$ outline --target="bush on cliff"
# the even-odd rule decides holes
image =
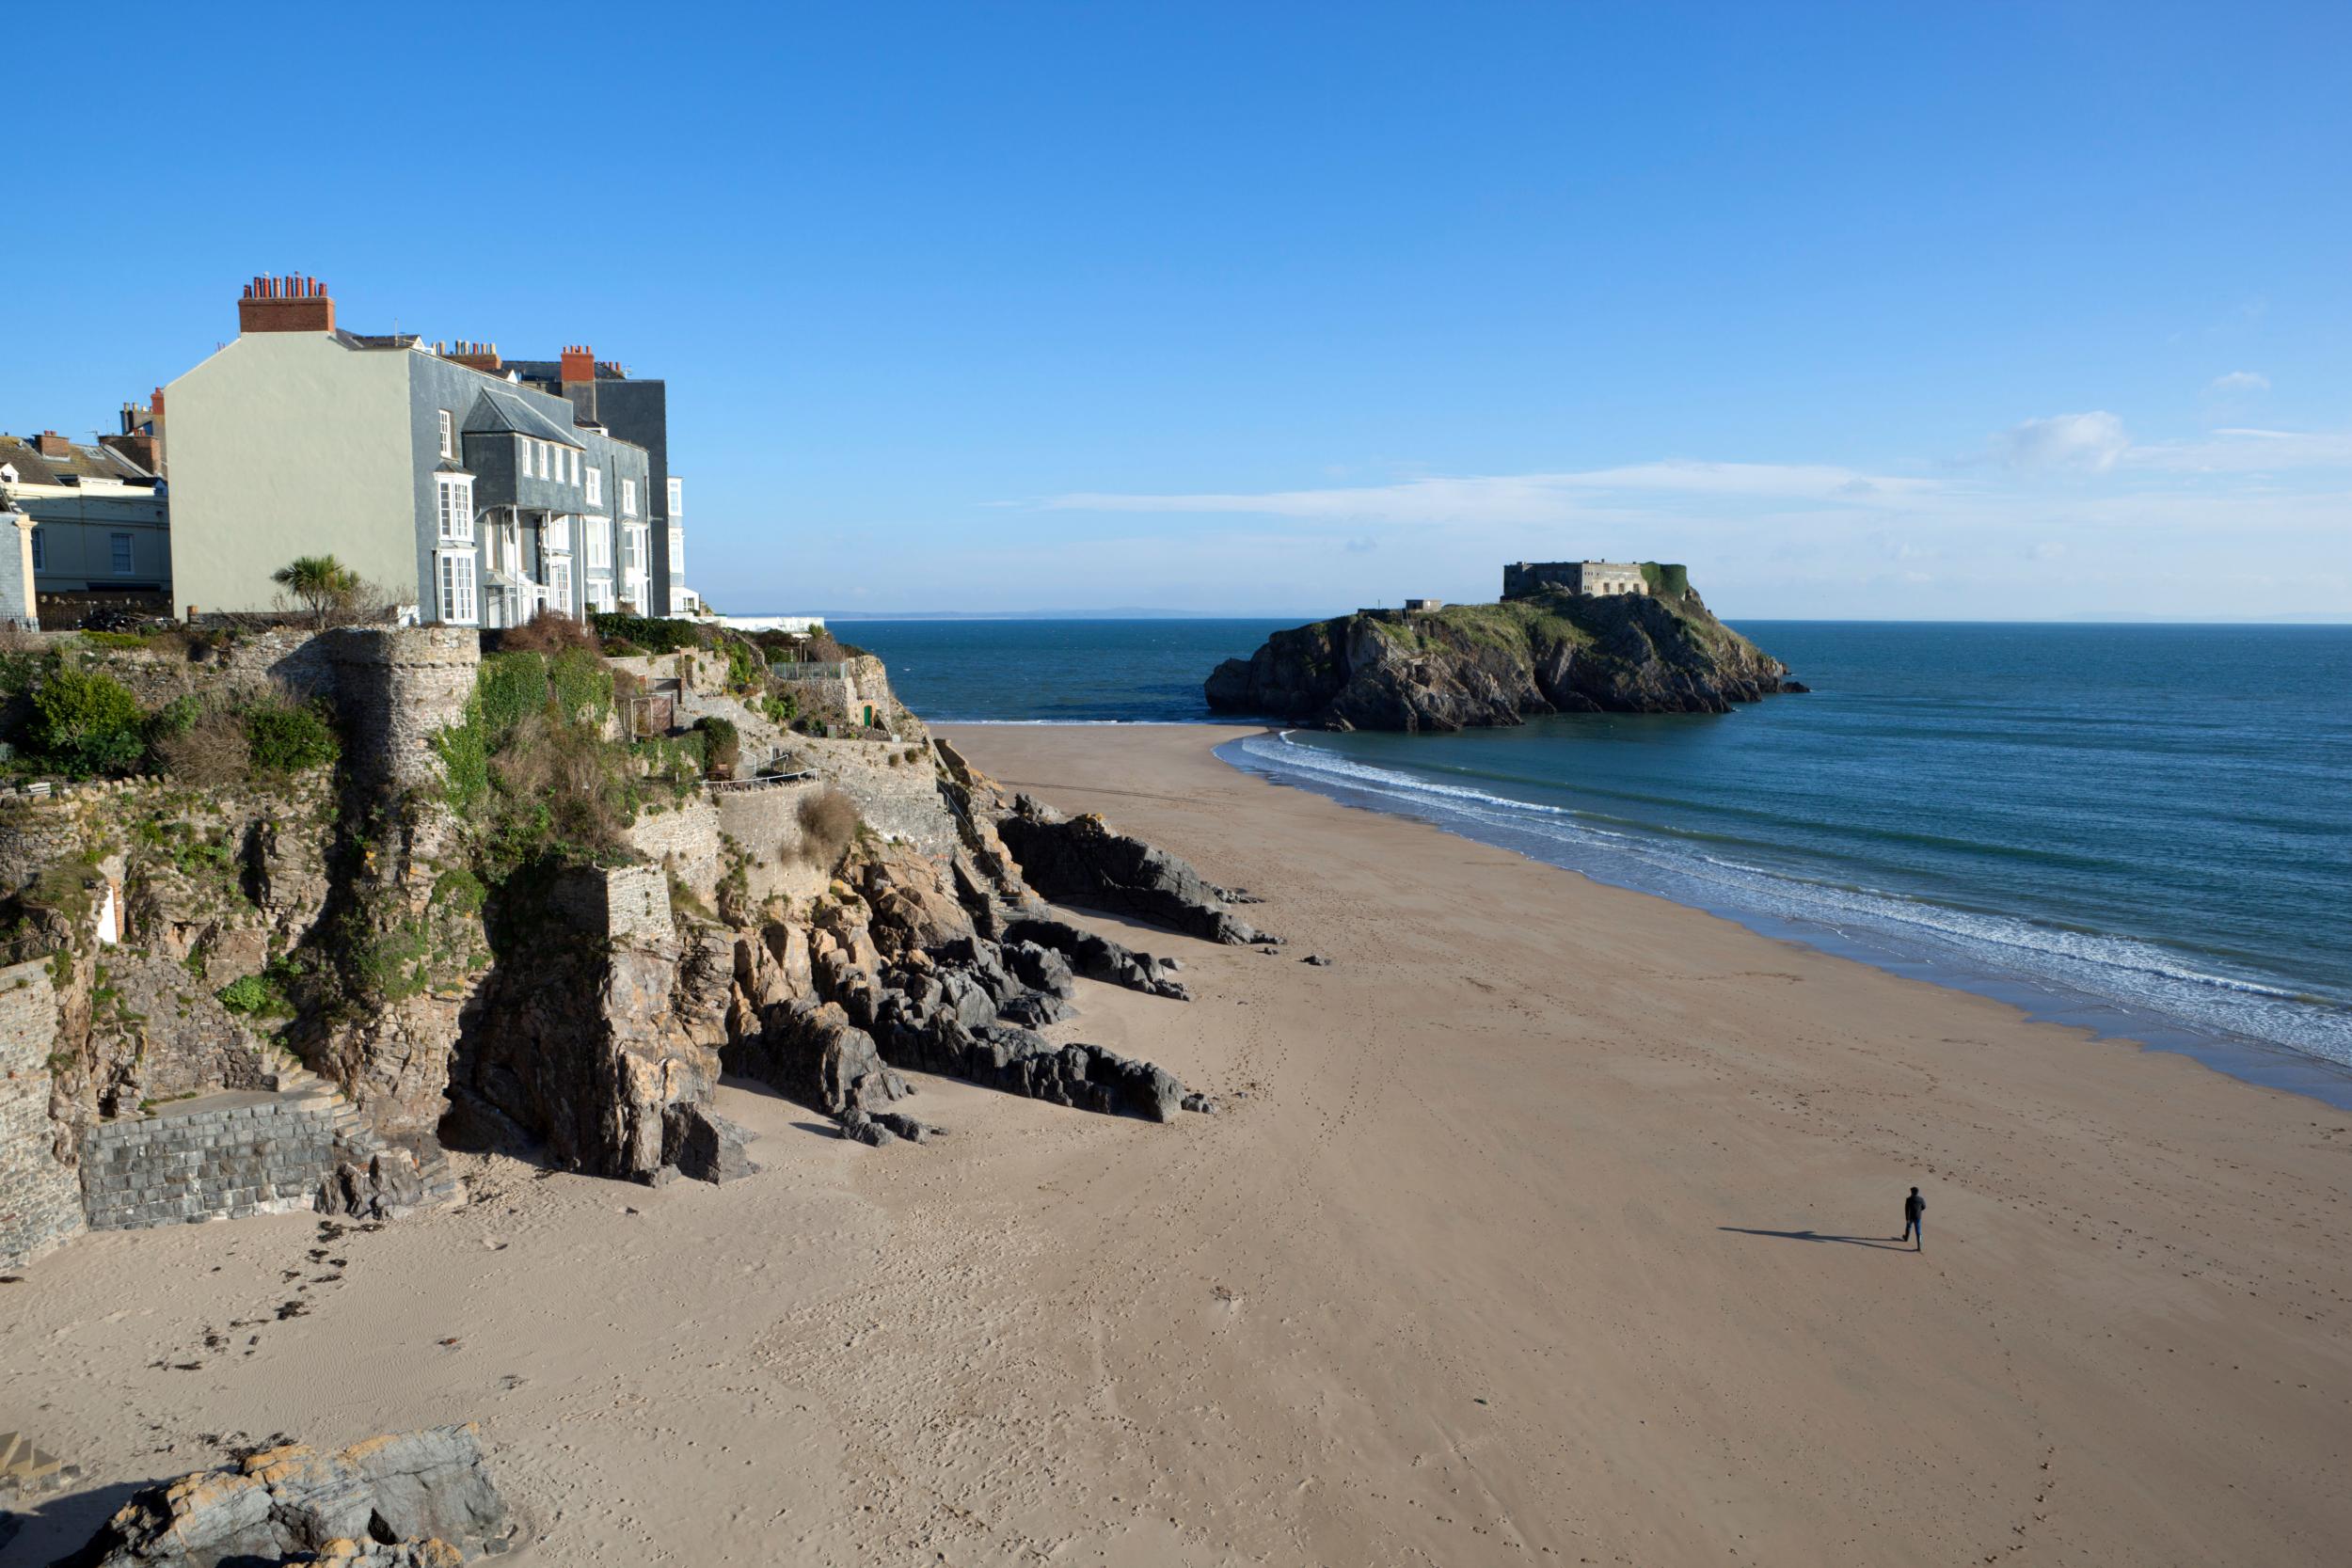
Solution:
[[[52,673],[33,696],[34,710],[29,736],[37,752],[60,771],[76,778],[128,773],[136,768],[146,752],[145,717],[134,694],[107,674],[62,666]]]
[[[307,771],[334,764],[340,756],[340,742],[329,720],[317,704],[298,705],[279,700],[257,703],[243,715],[251,766],[260,771],[282,775]]]
[[[838,788],[828,787],[802,800],[796,816],[803,836],[799,854],[809,864],[825,870],[836,865],[855,837],[862,821],[854,801]]]
[[[589,617],[595,633],[604,642],[621,640],[646,653],[662,654],[705,646],[704,630],[691,623],[635,615],[599,612]]]
[[[693,727],[705,736],[705,758],[707,769],[714,777],[732,777],[740,757],[740,742],[739,730],[732,721],[717,716],[706,716],[697,720]]]
[[[497,883],[532,861],[596,861],[613,852],[634,813],[634,782],[627,747],[604,737],[603,726],[612,710],[612,680],[597,656],[583,648],[564,648],[549,656],[534,651],[496,654],[482,660],[464,722],[436,736],[449,802],[473,828],[483,876]]]
[[[486,635],[485,641],[495,638],[495,651],[504,653],[530,652],[551,655],[569,650],[584,650],[591,653],[600,653],[598,638],[590,626],[567,614],[542,610],[524,625]]]

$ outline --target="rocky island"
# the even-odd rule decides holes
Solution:
[[[1724,712],[1731,705],[1802,687],[1787,679],[1787,668],[1710,613],[1679,564],[1589,562],[1517,563],[1505,569],[1504,595],[1496,603],[1451,605],[1410,599],[1403,610],[1364,610],[1275,634],[1249,659],[1227,659],[1203,684],[1208,705],[1218,713],[1264,716],[1335,730],[1444,731],[1518,724],[1530,717],[1566,712]]]

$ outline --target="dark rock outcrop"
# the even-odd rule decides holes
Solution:
[[[1279,941],[1232,915],[1223,906],[1235,900],[1230,892],[1207,881],[1187,862],[1134,837],[1117,832],[1098,816],[1067,816],[1023,794],[996,822],[996,830],[1031,887],[1048,898],[1129,914],[1175,930],[1232,946]]]
[[[1494,604],[1452,606],[1433,613],[1359,612],[1274,634],[1249,659],[1228,659],[1203,684],[1208,705],[1217,712],[1256,715],[1338,730],[1445,731],[1520,723],[1526,717],[1562,712],[1719,712],[1783,689],[1784,666],[1712,616],[1694,591],[1597,597],[1556,592]]]
[[[313,1562],[451,1565],[485,1547],[501,1550],[514,1531],[508,1510],[489,1474],[474,1423],[369,1439],[328,1454],[298,1444],[255,1453],[231,1469],[201,1472],[137,1492],[85,1546],[54,1568],[215,1568]]]
[[[1004,940],[1013,946],[1028,942],[1058,953],[1076,974],[1175,1001],[1191,999],[1185,986],[1166,976],[1175,972],[1174,960],[1160,959],[1086,931],[1067,922],[1040,916],[1025,916],[1007,922]]]

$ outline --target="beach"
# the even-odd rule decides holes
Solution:
[[[1220,1106],[1166,1126],[1084,1114],[925,1076],[913,1106],[949,1136],[880,1150],[842,1142],[823,1118],[749,1085],[723,1090],[719,1107],[756,1134],[749,1180],[648,1189],[478,1157],[465,1210],[331,1235],[308,1214],[79,1240],[0,1288],[0,1421],[84,1469],[78,1490],[42,1501],[9,1560],[39,1563],[77,1544],[130,1487],[215,1463],[222,1442],[289,1434],[322,1446],[446,1420],[480,1419],[498,1476],[533,1531],[517,1563],[2338,1562],[2352,1541],[2351,1253],[2352,1117],[2303,1099],[1756,933],[1724,920],[1228,768],[1209,750],[1238,729],[947,725],[940,731],[1004,784],[1109,820],[1264,898],[1248,916],[1288,942],[1269,956],[1082,915],[1084,925],[1183,962],[1189,1004],[1081,984],[1078,1017],[1050,1032],[1161,1063]],[[1910,1185],[1928,1198],[1924,1252],[1895,1244]]]

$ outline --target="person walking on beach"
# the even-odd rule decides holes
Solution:
[[[1901,1239],[1913,1241],[1915,1252],[1923,1249],[1923,1215],[1926,1205],[1917,1186],[1913,1186],[1904,1203],[1905,1228]]]

